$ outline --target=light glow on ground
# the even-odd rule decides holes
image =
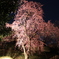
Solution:
[[[8,56],[3,56],[1,57],[0,58],[1,59],[14,59]]]

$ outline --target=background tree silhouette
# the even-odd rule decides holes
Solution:
[[[6,29],[5,24],[6,22],[10,22],[10,20],[13,20],[15,13],[15,9],[17,9],[18,3],[17,5],[18,1],[18,0],[17,1],[15,0],[9,1],[11,0],[0,0],[0,40],[2,36],[5,37],[3,36],[9,35],[10,31],[10,29]]]

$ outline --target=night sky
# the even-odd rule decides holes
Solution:
[[[41,2],[39,3],[43,4],[43,8],[42,6],[44,13],[44,19],[45,21],[52,20],[53,23],[55,20],[59,20],[59,1],[57,0],[30,0],[32,1]]]

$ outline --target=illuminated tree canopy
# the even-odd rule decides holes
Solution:
[[[43,6],[39,3],[33,2],[34,1],[28,2],[29,1],[24,1],[24,3],[20,6],[18,8],[17,14],[15,15],[14,22],[11,24],[6,23],[6,27],[10,27],[12,30],[13,32],[14,30],[14,37],[17,37],[16,42],[16,46],[17,46],[21,49],[19,50],[24,50],[24,54],[26,54],[26,55],[31,53],[35,53],[37,51],[42,52],[43,50],[43,46],[44,48],[45,43],[44,43],[46,41],[48,42],[48,38],[47,40],[45,38],[50,37],[49,41],[50,41],[51,44],[51,39],[54,39],[59,40],[59,28],[58,27],[54,27],[54,23],[53,25],[49,20],[47,23],[43,20],[43,11],[41,7]],[[43,42],[41,40],[45,41]],[[42,36],[43,38],[41,38]]]

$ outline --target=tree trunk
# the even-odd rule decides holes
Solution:
[[[26,52],[24,44],[22,44],[22,49],[23,47],[25,59],[28,59],[28,56]]]

